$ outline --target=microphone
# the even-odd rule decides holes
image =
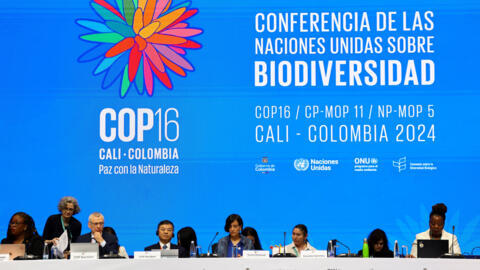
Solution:
[[[207,249],[207,256],[211,255],[210,254],[210,249],[213,243],[217,236],[218,236],[219,232],[216,232],[212,240],[211,240]],[[213,254],[213,249],[212,252]]]
[[[275,257],[296,257],[296,256],[290,253],[287,253],[286,250],[286,238],[287,232],[284,232],[284,238],[283,242],[284,241],[283,251],[282,253],[280,249],[278,254],[277,252],[276,254],[272,256]],[[280,246],[281,248],[281,243]],[[273,253],[273,250],[272,251]]]
[[[441,256],[443,258],[464,258],[462,254],[454,254],[454,248],[455,230],[455,226],[452,226],[452,235],[451,244],[451,248],[449,248],[451,252],[452,253],[448,253]]]
[[[334,242],[338,243],[346,248],[347,248],[348,252],[348,256],[352,255],[351,254],[351,251],[349,247],[348,246],[337,239],[335,239],[331,241]]]

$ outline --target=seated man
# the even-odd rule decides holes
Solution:
[[[88,226],[91,230],[91,232],[83,235],[79,236],[76,241],[78,243],[98,243],[99,247],[99,252],[100,256],[108,254],[118,254],[119,247],[118,242],[116,237],[106,232],[103,232],[104,224],[104,217],[101,213],[95,212],[89,216]]]
[[[170,242],[174,235],[174,226],[172,222],[168,220],[163,220],[158,224],[156,233],[158,236],[160,241],[157,243],[147,247],[145,247],[145,251],[150,251],[156,249],[170,250],[171,249],[178,249],[178,246],[174,244],[170,243]]]

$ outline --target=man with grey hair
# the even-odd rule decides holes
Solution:
[[[88,227],[91,229],[91,232],[78,237],[76,242],[81,243],[97,243],[99,246],[100,256],[108,254],[118,254],[119,247],[117,238],[109,233],[103,232],[104,224],[104,217],[100,212],[95,212],[89,215]]]

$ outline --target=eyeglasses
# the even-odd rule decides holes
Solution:
[[[104,225],[104,222],[99,222],[95,223],[91,222],[89,223],[92,224],[94,226],[100,226]]]
[[[62,210],[69,211],[73,212],[75,209],[73,208],[65,208]]]
[[[12,222],[8,224],[11,226],[17,226],[22,224],[26,224],[23,222]]]

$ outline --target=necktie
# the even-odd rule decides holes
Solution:
[[[162,248],[162,249],[166,250],[167,249],[167,245],[164,244]]]

